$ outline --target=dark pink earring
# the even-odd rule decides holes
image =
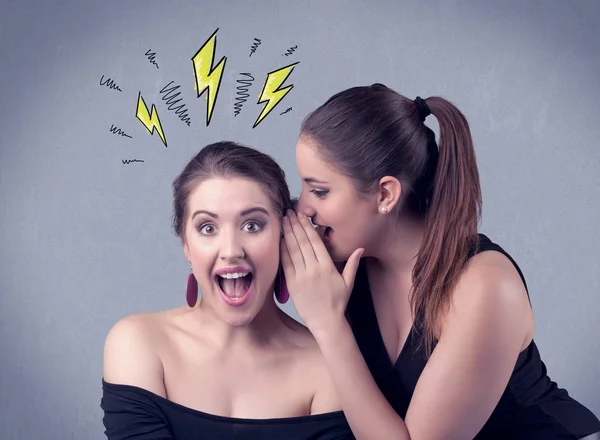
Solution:
[[[186,299],[188,306],[192,308],[196,305],[198,297],[198,286],[197,281],[190,267],[190,273],[188,276],[186,286]]]
[[[280,304],[285,304],[289,299],[289,292],[287,286],[286,279],[285,281],[285,276],[281,267],[280,267],[276,278],[275,287],[275,296],[277,300]]]

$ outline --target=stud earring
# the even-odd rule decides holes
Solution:
[[[191,265],[190,266],[190,272],[187,279],[186,288],[186,301],[189,307],[192,308],[196,305],[198,297],[198,286],[197,281],[193,273]]]
[[[381,213],[386,214],[388,210],[387,207],[381,207],[380,209]]]

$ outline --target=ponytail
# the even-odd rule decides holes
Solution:
[[[381,84],[355,87],[336,93],[324,104],[309,114],[302,124],[301,135],[310,139],[317,145],[322,158],[342,174],[351,178],[358,190],[367,193],[374,188],[383,176],[395,176],[404,186],[407,195],[401,208],[406,215],[414,216],[425,222],[425,232],[413,271],[413,286],[410,293],[411,307],[416,328],[423,331],[428,356],[434,345],[436,320],[448,307],[452,290],[465,265],[472,247],[477,245],[477,229],[481,204],[481,193],[474,151],[468,124],[464,116],[450,102],[438,97],[410,99]],[[433,131],[422,122],[431,113],[438,119],[440,130],[439,151]]]
[[[435,340],[435,328],[439,318],[448,309],[451,293],[468,259],[470,251],[478,246],[477,230],[482,205],[480,184],[475,155],[468,123],[463,114],[451,103],[439,97],[431,97],[416,105],[421,115],[423,102],[438,121],[440,130],[439,153],[425,215],[425,232],[413,271],[413,283],[410,298],[415,324],[422,332],[427,355],[431,354]]]

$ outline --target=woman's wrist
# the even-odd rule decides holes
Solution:
[[[339,342],[344,337],[349,335],[353,337],[352,331],[346,318],[343,315],[332,320],[325,325],[313,328],[309,327],[319,346],[323,349],[325,349]]]

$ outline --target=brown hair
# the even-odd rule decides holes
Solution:
[[[314,111],[302,122],[301,135],[313,141],[322,157],[354,182],[358,191],[367,192],[373,189],[383,176],[397,177],[403,187],[402,210],[405,214],[415,215],[424,221],[425,232],[412,274],[413,282],[410,299],[415,326],[423,331],[428,356],[435,341],[435,326],[437,319],[448,307],[452,290],[466,264],[470,251],[478,245],[477,229],[481,208],[481,190],[472,139],[466,117],[452,104],[441,97],[431,97],[424,100],[430,111],[438,119],[440,130],[439,152],[433,131],[424,124],[416,103],[381,84],[374,84],[370,86],[350,88],[335,95]]]
[[[185,220],[188,215],[187,201],[191,193],[198,184],[207,179],[217,177],[238,177],[250,179],[260,184],[265,191],[270,197],[274,210],[279,216],[283,216],[286,210],[292,207],[289,189],[285,179],[285,173],[277,163],[268,155],[252,148],[228,141],[224,141],[207,145],[188,163],[182,172],[173,182],[174,209],[173,218],[173,228],[175,232],[183,241],[185,229]]]

